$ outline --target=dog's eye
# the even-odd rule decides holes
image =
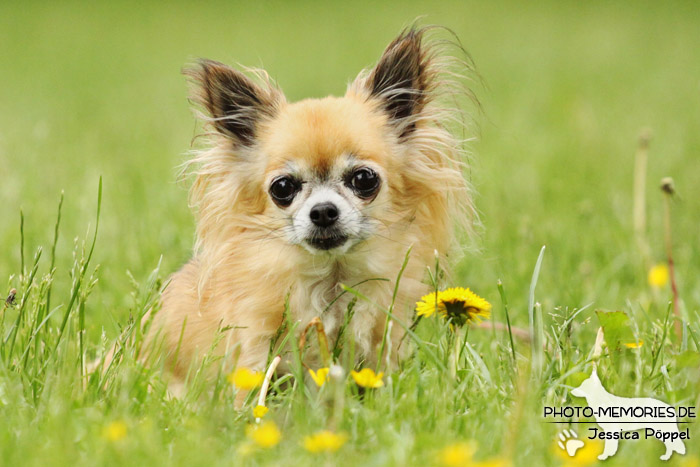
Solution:
[[[290,205],[300,188],[299,182],[288,176],[282,176],[274,180],[271,185],[269,191],[272,198],[280,207],[285,207]]]
[[[373,170],[367,167],[363,167],[356,170],[352,173],[347,182],[347,183],[360,198],[371,198],[377,191],[380,185],[380,179],[377,173]]]

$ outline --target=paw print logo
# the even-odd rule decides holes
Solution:
[[[573,429],[571,430],[564,429],[558,436],[559,437],[558,446],[567,453],[569,457],[574,457],[577,451],[584,446],[584,442],[578,439],[576,433]]]

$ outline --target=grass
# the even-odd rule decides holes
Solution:
[[[470,330],[458,358],[453,350],[464,342],[443,324],[424,318],[415,330],[421,345],[402,371],[385,376],[385,387],[359,395],[351,383],[316,389],[296,383],[299,372],[276,386],[266,419],[274,420],[283,432],[279,446],[244,457],[249,464],[307,464],[434,465],[445,446],[470,439],[478,443],[475,458],[512,457],[517,465],[560,465],[552,446],[560,425],[543,423],[542,406],[572,403],[567,389],[583,377],[601,319],[596,310],[624,310],[619,328],[645,343],[638,349],[616,349],[613,341],[602,355],[599,372],[608,389],[616,394],[654,396],[675,404],[699,405],[698,353],[700,294],[700,251],[697,247],[700,162],[700,12],[694,3],[447,2],[433,3],[410,1],[398,4],[282,2],[248,5],[225,2],[198,5],[183,2],[167,5],[118,2],[106,4],[7,2],[0,5],[0,38],[4,67],[0,78],[1,250],[0,274],[17,293],[14,305],[0,306],[0,465],[237,464],[251,413],[233,410],[233,393],[224,376],[207,384],[195,375],[184,398],[169,399],[157,364],[149,370],[134,364],[132,356],[140,341],[137,319],[155,302],[166,279],[190,254],[194,229],[184,187],[177,184],[174,167],[183,161],[195,132],[180,66],[197,56],[266,67],[292,100],[343,92],[345,84],[362,68],[371,64],[396,32],[417,17],[453,28],[473,57],[485,84],[474,84],[483,106],[471,174],[483,223],[479,252],[468,253],[456,267],[455,285],[467,285],[494,304],[493,321],[533,330],[538,345],[530,346],[505,332]],[[671,206],[675,270],[685,323],[680,340],[674,333],[669,288],[651,289],[645,276],[649,265],[665,260],[663,196],[657,186],[663,176],[673,176],[678,194]],[[637,136],[646,127],[652,130],[646,188],[648,258],[638,250],[633,225],[633,175]],[[609,465],[648,465],[663,452],[661,442],[623,442]],[[304,436],[326,427],[344,431],[350,439],[337,454],[310,454],[302,446]],[[116,339],[123,343],[124,361],[99,378],[85,377],[85,363]],[[688,456],[699,456],[696,425],[692,425]]]

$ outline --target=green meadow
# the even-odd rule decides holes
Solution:
[[[0,465],[594,465],[603,443],[587,441],[585,424],[545,423],[543,406],[586,405],[568,393],[590,373],[593,358],[605,388],[619,396],[654,397],[679,406],[700,406],[700,5],[696,2],[514,2],[409,1],[397,2],[39,2],[0,2],[0,373]],[[476,238],[439,287],[467,286],[493,304],[490,322],[505,329],[453,329],[436,317],[423,319],[416,328],[414,358],[383,378],[384,387],[359,391],[341,354],[345,375],[317,389],[291,354],[296,371],[273,382],[264,421],[275,424],[282,436],[273,447],[258,446],[251,432],[253,399],[240,412],[233,407],[235,389],[225,376],[206,382],[194,368],[183,398],[168,398],[165,376],[157,365],[143,367],[132,358],[142,339],[136,322],[157,299],[163,284],[191,255],[195,223],[187,202],[188,180],[178,180],[179,167],[199,143],[181,67],[197,57],[266,68],[291,100],[341,94],[357,73],[375,62],[390,39],[417,18],[423,24],[441,24],[455,32],[479,71],[470,84],[481,105],[471,107],[470,179],[481,221]],[[600,465],[663,465],[661,441],[621,441],[618,453]],[[666,263],[669,233],[678,293],[676,318],[669,281],[652,286],[647,275],[653,265]],[[85,376],[86,362],[102,355],[116,338],[123,343],[123,359],[105,374]],[[343,434],[345,443],[333,452],[311,453],[304,444],[307,436],[324,429]],[[587,445],[571,460],[556,446],[558,432],[572,426]],[[700,429],[690,422],[686,456],[675,454],[667,465],[698,465]],[[676,192],[670,199],[659,189],[662,177],[672,177]],[[636,172],[641,189],[634,193],[635,159],[647,155],[646,170]],[[507,332],[507,323],[533,332],[529,341]],[[644,222],[635,229],[634,203],[643,208]],[[595,349],[596,332],[605,325],[604,344]],[[639,149],[640,134],[651,135],[647,151]],[[15,300],[3,300],[16,288]]]

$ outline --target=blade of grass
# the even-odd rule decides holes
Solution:
[[[542,341],[541,343],[542,334],[536,331],[541,329],[539,326],[536,330],[536,325],[535,321],[537,317],[535,311],[535,291],[538,280],[542,262],[546,246],[543,246],[540,251],[533,273],[531,280],[528,299],[529,329],[532,337],[531,360],[536,370],[533,374],[538,375],[542,365]],[[541,315],[538,319],[542,319]]]
[[[23,211],[24,210],[20,209],[20,265],[20,277],[24,276],[25,268],[24,245],[25,241],[24,228],[24,216]]]
[[[96,223],[92,243],[88,255],[82,262],[78,275],[74,279],[71,296],[58,331],[58,336],[52,352],[55,354],[62,339],[68,321],[75,302],[78,297],[82,281],[84,277],[93,254],[97,238],[99,227],[102,199],[102,179],[101,175],[99,179],[97,204]]]
[[[389,313],[386,317],[382,340],[380,347],[380,351],[377,357],[377,364],[375,370],[377,373],[379,370],[381,365],[382,357],[384,353],[387,337],[387,333],[389,329],[389,325],[394,308],[396,298],[402,276],[407,266],[409,260],[412,247],[409,247],[406,253],[401,267],[397,276],[392,296],[392,299],[389,308]]]
[[[347,286],[342,285],[342,287],[362,300],[372,305],[379,310],[388,315],[403,328],[406,332],[416,343],[442,371],[448,370],[445,366],[415,333],[405,323],[394,316],[391,312],[372,301],[367,297],[359,292]]]
[[[666,315],[663,326],[663,331],[661,340],[659,346],[654,355],[652,360],[652,364],[650,372],[649,377],[653,376],[656,366],[657,361],[659,357],[662,352],[666,339],[668,328],[668,323],[673,305],[673,302],[669,302]]]
[[[27,283],[18,312],[18,314],[12,330],[12,338],[8,353],[7,353],[6,357],[11,360],[17,337],[19,333],[22,319],[25,315],[26,305],[29,300],[35,277],[37,273],[40,259],[42,252],[42,248],[39,247],[35,255],[32,269],[28,278]]]
[[[516,360],[516,355],[515,351],[514,342],[509,314],[507,298],[503,285],[501,280],[499,278],[497,285],[501,299],[503,304],[505,316],[508,332],[510,343],[512,357],[514,364]]]
[[[50,263],[49,274],[52,275],[54,274],[56,251],[59,235],[59,228],[61,220],[62,211],[62,207],[64,200],[64,193],[62,190],[59,202],[56,222],[54,228],[54,237],[51,249]],[[46,297],[46,310],[50,310],[51,294],[53,281],[50,282]]]

